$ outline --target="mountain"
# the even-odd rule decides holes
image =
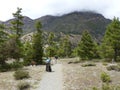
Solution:
[[[105,18],[105,17],[100,14],[92,12],[74,12],[60,16],[54,16],[48,15],[38,18],[34,20],[30,19],[30,18],[25,16],[23,20],[24,24],[23,31],[24,29],[24,34],[31,33],[29,32],[33,32],[35,31],[35,27],[34,25],[36,21],[41,21],[41,22],[43,26],[42,30],[50,32],[51,31],[56,33],[60,33],[61,32],[65,34],[68,34],[81,35],[81,34],[83,31],[84,30],[88,30],[93,36],[99,40],[101,39],[105,32],[106,28],[106,26],[112,21],[110,20]],[[11,26],[10,22],[15,19],[10,19],[12,20],[9,20],[3,23],[6,24],[8,27]]]
[[[106,29],[106,26],[112,21],[110,20],[105,18],[100,14],[95,13],[91,12],[72,12],[74,13],[70,13],[62,16],[46,16],[36,19],[39,20],[42,22],[43,26],[43,30],[50,31],[58,32],[62,32],[67,34],[68,33],[77,34],[81,34],[83,30],[88,30],[89,32],[97,37],[99,36],[97,35],[103,35]]]
[[[24,34],[26,34],[34,31],[35,29],[34,22],[35,21],[30,18],[26,16],[24,16],[23,21],[24,24],[23,29]],[[15,19],[11,19],[3,23],[8,27],[12,26],[11,25],[11,22]]]

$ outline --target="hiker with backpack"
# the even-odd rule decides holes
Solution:
[[[48,58],[46,60],[46,71],[48,72],[52,72],[51,65],[51,60],[52,59]]]

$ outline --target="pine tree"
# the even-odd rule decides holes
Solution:
[[[43,59],[42,61],[43,53],[43,46],[42,33],[41,29],[42,27],[41,23],[38,21],[37,23],[36,21],[36,26],[37,32],[34,34],[33,39],[33,60],[38,64],[43,64]]]
[[[95,53],[95,47],[96,49],[95,45],[94,41],[93,41],[91,36],[88,31],[84,31],[82,35],[81,40],[78,45],[78,48],[77,53],[80,58],[84,60],[85,59],[92,59],[95,57],[94,53],[95,55],[94,51]]]
[[[32,61],[33,57],[32,59],[33,50],[32,43],[28,41],[24,43],[24,65],[30,65]]]
[[[12,51],[14,51],[11,57],[12,57],[18,60],[23,56],[22,53],[23,50],[22,49],[23,46],[20,39],[22,35],[23,30],[22,29],[23,24],[24,26],[22,19],[23,21],[23,16],[21,15],[21,11],[22,9],[21,8],[17,8],[17,10],[14,14],[13,12],[13,18],[14,16],[15,20],[11,22],[12,26],[11,29],[13,33],[12,38],[14,40],[15,40],[14,46],[13,44],[15,50]],[[13,40],[13,42],[14,42],[14,41]]]
[[[8,55],[7,51],[8,52],[6,48],[7,46],[6,45],[6,41],[7,41],[9,37],[8,33],[5,32],[4,29],[5,31],[5,26],[2,24],[0,24],[0,65],[4,65],[5,63],[6,58],[7,59]]]
[[[59,46],[59,51],[58,52],[59,56],[66,57],[70,57],[72,52],[71,47],[71,42],[69,40],[69,36],[65,36],[67,37],[61,38]]]
[[[110,24],[108,25],[104,38],[103,42],[105,46],[106,44],[106,47],[111,47],[112,50],[113,48],[113,55],[112,55],[115,61],[117,61],[117,57],[120,56],[120,23],[119,18],[115,18],[114,16],[114,18]]]
[[[48,44],[48,47],[46,49],[46,54],[48,57],[52,57],[56,55],[56,43],[54,41],[54,36],[55,38],[54,33],[50,32],[48,38],[48,42],[47,40]]]

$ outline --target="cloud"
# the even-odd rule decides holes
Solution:
[[[23,9],[22,14],[26,16],[28,16],[34,19],[39,17],[42,16],[50,14],[51,15],[60,15],[68,13],[74,11],[81,11],[86,10],[86,11],[90,10],[91,11],[95,11],[102,14],[107,18],[111,18],[110,19],[114,17],[114,16],[119,17],[120,17],[120,4],[119,6],[120,1],[118,0],[0,0],[1,4],[0,2],[0,20],[7,20],[11,18],[12,18],[12,13],[15,12],[17,7],[21,7]]]

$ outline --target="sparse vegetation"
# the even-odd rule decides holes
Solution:
[[[120,71],[120,66],[118,65],[111,65],[107,67],[106,66],[107,70],[112,71],[110,70]]]
[[[16,72],[15,70],[14,76],[16,80],[22,80],[20,79],[30,78],[29,74],[30,73],[24,70],[17,70]]]
[[[109,64],[105,62],[101,63],[105,66],[107,66]]]
[[[108,83],[111,82],[110,76],[105,72],[102,72],[101,74],[101,78],[102,82]]]
[[[98,88],[97,87],[93,87],[92,90],[98,90]]]
[[[26,90],[27,89],[28,90],[30,88],[30,84],[27,82],[20,82],[20,84],[19,82],[17,86],[19,90]]]
[[[108,83],[104,83],[102,86],[102,90],[111,90],[111,88],[109,84]]]

